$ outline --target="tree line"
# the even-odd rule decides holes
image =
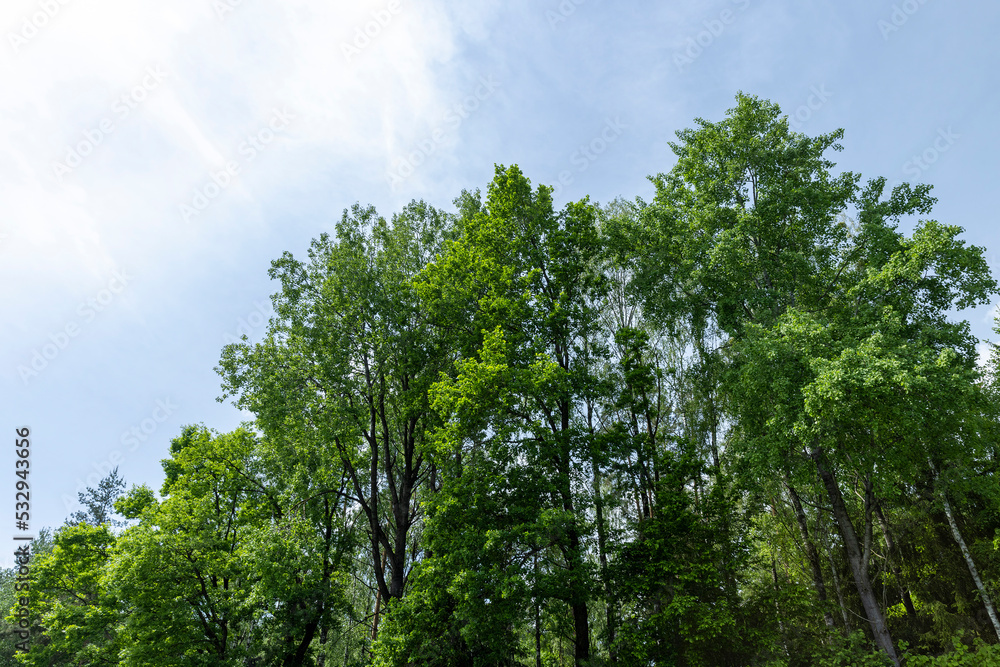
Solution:
[[[255,418],[229,434],[191,424],[171,441],[162,489],[126,485],[116,473],[80,496],[85,509],[36,541],[31,595],[33,648],[9,664],[56,665],[596,666],[601,665],[1000,665],[1000,627],[994,605],[1000,591],[1000,489],[994,476],[1000,449],[997,363],[977,364],[977,340],[956,312],[989,303],[999,293],[980,248],[961,240],[962,228],[931,220],[932,188],[833,172],[843,130],[813,137],[791,131],[777,104],[741,93],[724,119],[677,132],[675,166],[651,178],[655,197],[597,204],[585,199],[555,208],[550,187],[532,184],[517,166],[499,166],[485,191],[462,191],[451,213],[417,200],[387,219],[357,204],[300,259],[287,252],[272,263],[274,315],[262,340],[231,343],[221,353],[222,396]],[[12,575],[0,582],[8,609],[13,604]]]

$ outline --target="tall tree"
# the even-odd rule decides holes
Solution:
[[[948,322],[947,310],[983,303],[995,289],[979,248],[966,248],[957,238],[960,229],[927,222],[909,240],[894,230],[901,217],[929,211],[934,202],[927,186],[900,185],[883,200],[884,179],[876,179],[862,190],[855,174],[830,175],[833,164],[822,156],[829,149],[838,150],[843,131],[811,138],[791,132],[776,105],[741,94],[726,120],[714,123],[698,119],[698,129],[678,132],[677,164],[670,173],[654,179],[658,192],[652,210],[660,242],[645,265],[647,306],[664,318],[684,317],[716,324],[727,337],[723,347],[732,371],[727,389],[734,429],[731,441],[755,470],[807,475],[806,460],[822,481],[847,552],[856,587],[877,644],[898,665],[898,659],[868,573],[874,503],[887,475],[911,474],[916,433],[927,436],[927,429],[913,430],[932,416],[931,391],[911,393],[944,378],[949,389],[967,395],[973,342],[965,325]],[[843,478],[856,479],[864,489],[862,532],[858,531],[843,498]],[[861,230],[856,235],[835,220],[852,207],[857,210]]]
[[[256,524],[266,523],[270,515],[267,498],[261,498],[252,465],[256,438],[245,430],[215,436],[203,427],[187,427],[171,441],[171,457],[163,462],[166,475],[159,502],[148,488],[136,488],[118,504],[128,517],[139,521],[120,536],[102,577],[115,597],[128,605],[129,612],[118,628],[122,641],[122,665],[237,665],[257,653],[251,642],[255,632],[252,584],[260,575],[249,570],[243,549]]]
[[[246,341],[227,346],[219,366],[226,396],[235,396],[235,404],[254,413],[261,429],[273,442],[295,441],[303,454],[316,460],[313,469],[330,468],[323,473],[327,489],[313,487],[309,493],[348,498],[357,503],[365,518],[368,563],[374,573],[377,596],[371,636],[377,635],[379,611],[404,595],[408,572],[419,552],[415,529],[422,519],[418,496],[430,473],[423,448],[428,433],[437,424],[427,398],[428,387],[446,367],[446,353],[426,321],[411,281],[436,253],[446,229],[446,216],[422,203],[413,203],[388,223],[371,208],[354,207],[338,222],[334,236],[323,234],[311,244],[308,262],[297,261],[289,252],[274,262],[269,274],[282,285],[274,299],[276,315],[263,342],[254,345]]]
[[[84,663],[91,664],[117,664],[117,654],[121,647],[118,625],[129,609],[110,589],[105,578],[105,569],[111,558],[116,539],[113,527],[122,525],[115,507],[125,485],[116,468],[97,483],[97,488],[89,487],[78,495],[86,510],[76,512],[55,532],[44,530],[32,543],[30,556],[26,563],[31,573],[31,581],[27,589],[32,621],[32,650],[22,656],[23,664],[40,665]]]
[[[56,531],[51,551],[40,553],[28,564],[32,572],[29,597],[31,615],[41,633],[33,633],[29,652],[18,654],[20,664],[43,666],[63,664],[117,665],[122,642],[118,627],[123,617],[127,617],[129,610],[109,588],[105,579],[105,568],[111,556],[115,538],[107,524],[95,525],[82,523],[74,526],[66,526]]]
[[[498,166],[484,203],[469,193],[460,199],[459,237],[422,273],[420,289],[433,321],[452,335],[460,355],[454,378],[435,386],[436,405],[448,422],[442,436],[443,448],[456,462],[465,461],[444,484],[442,492],[458,493],[468,475],[491,474],[508,481],[487,491],[535,502],[530,528],[508,546],[525,568],[532,552],[546,548],[555,565],[533,584],[536,595],[558,599],[571,610],[575,663],[582,665],[591,659],[591,569],[587,562],[585,542],[590,499],[579,474],[593,454],[593,436],[586,424],[585,399],[595,379],[594,357],[602,355],[595,296],[604,287],[593,262],[599,249],[595,207],[586,201],[570,204],[558,213],[552,208],[551,189],[541,185],[535,191],[517,167]]]

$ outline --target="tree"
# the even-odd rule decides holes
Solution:
[[[97,489],[88,486],[86,491],[78,493],[79,502],[86,508],[76,512],[66,521],[69,526],[87,523],[96,527],[106,523],[113,527],[121,526],[121,521],[114,518],[114,502],[121,496],[125,489],[125,480],[119,476],[117,467],[105,477],[99,481]]]
[[[722,447],[725,435],[719,398],[722,364],[711,343],[717,338],[712,328],[679,321],[668,322],[651,320],[633,296],[638,290],[636,268],[650,248],[647,205],[640,200],[631,205],[618,201],[609,206],[601,225],[605,248],[604,273],[612,284],[601,308],[606,334],[613,339],[607,373],[608,393],[596,413],[608,445],[604,451],[604,463],[617,481],[617,494],[635,501],[612,504],[612,515],[627,515],[626,530],[619,530],[610,566],[611,575],[607,603],[621,619],[616,638],[610,638],[610,659],[658,664],[721,664],[746,660],[768,643],[753,626],[763,600],[752,589],[746,573],[751,560],[742,490],[735,486]]]
[[[123,533],[106,568],[107,584],[129,611],[120,626],[123,664],[227,664],[301,666],[326,653],[329,630],[337,628],[336,614],[344,609],[342,571],[347,536],[340,532],[340,506],[324,495],[301,498],[302,469],[283,469],[281,455],[290,444],[274,445],[243,428],[228,434],[214,434],[204,427],[188,426],[171,443],[171,458],[163,462],[166,477],[159,501],[148,487],[137,487],[115,505],[122,514],[139,522]]]
[[[983,303],[996,289],[978,247],[967,248],[956,238],[961,229],[925,221],[909,240],[894,230],[901,217],[931,211],[930,187],[901,185],[883,200],[884,179],[875,179],[862,191],[851,172],[833,178],[823,152],[838,148],[842,130],[812,139],[790,131],[777,106],[742,94],[726,120],[714,124],[698,119],[699,129],[678,132],[678,163],[670,173],[654,179],[658,192],[650,213],[660,241],[643,268],[647,308],[662,318],[715,323],[726,337],[722,347],[731,371],[726,391],[734,426],[730,443],[756,475],[808,480],[807,460],[822,482],[847,552],[856,587],[878,646],[898,665],[898,659],[868,574],[873,506],[893,475],[908,479],[915,463],[913,452],[940,447],[952,452],[955,443],[932,442],[926,425],[935,411],[932,399],[969,396],[974,343],[966,325],[948,322],[947,310]],[[864,488],[863,529],[860,537],[843,498],[841,477],[857,480]],[[857,209],[861,232],[855,235],[836,220],[852,206]],[[950,402],[958,413],[971,404]]]
[[[230,434],[188,425],[171,442],[161,490],[124,486],[117,470],[79,497],[85,509],[35,545],[30,613],[36,642],[23,664],[443,667],[767,664],[777,666],[990,663],[1000,630],[993,604],[999,594],[1000,360],[978,368],[975,338],[953,312],[988,301],[998,290],[979,249],[962,241],[962,229],[923,218],[935,202],[927,185],[885,188],[885,180],[834,173],[827,152],[839,149],[842,130],[813,138],[791,132],[777,105],[741,94],[725,119],[678,132],[676,167],[653,178],[656,198],[598,206],[586,199],[555,209],[548,186],[533,186],[518,167],[498,165],[485,193],[462,191],[452,215],[415,201],[389,219],[356,205],[299,260],[286,252],[271,265],[276,313],[262,342],[228,345],[219,363],[224,395],[256,418]],[[10,608],[20,585],[8,571],[0,584]],[[10,639],[15,607],[0,630],[0,663]]]
[[[268,499],[261,494],[254,468],[255,437],[245,430],[215,436],[205,427],[187,426],[171,443],[171,457],[163,462],[166,477],[159,502],[143,487],[133,490],[119,505],[129,519],[139,519],[120,536],[103,578],[116,598],[127,604],[128,612],[120,624],[122,665],[236,665],[257,652],[251,641],[256,630],[254,620],[258,612],[251,603],[251,587],[261,575],[248,569],[243,545],[255,528],[269,519]]]
[[[219,368],[226,397],[235,396],[235,404],[256,414],[256,423],[273,443],[294,441],[315,469],[324,468],[325,488],[310,491],[356,502],[365,519],[367,562],[374,575],[376,594],[371,636],[376,637],[381,609],[403,597],[408,573],[420,550],[415,529],[422,519],[418,499],[429,474],[423,449],[428,434],[436,425],[436,416],[429,406],[427,390],[446,366],[447,353],[426,321],[411,281],[440,247],[447,219],[438,211],[421,203],[413,203],[390,222],[378,217],[373,209],[356,206],[338,222],[335,238],[325,233],[311,243],[308,262],[299,262],[289,252],[274,262],[269,275],[281,282],[281,291],[274,298],[277,315],[271,322],[266,340],[253,346],[246,342],[226,346]]]
[[[428,540],[459,542],[458,536],[442,534],[462,525],[444,517],[475,488],[497,512],[478,515],[477,524],[487,530],[500,561],[488,566],[474,558],[457,561],[439,550],[427,558],[426,570],[446,568],[450,588],[477,576],[473,572],[491,572],[490,585],[476,595],[491,602],[479,613],[509,634],[527,613],[524,580],[530,581],[534,598],[556,598],[571,610],[575,664],[585,664],[591,657],[590,598],[592,573],[585,554],[587,496],[578,485],[580,466],[591,459],[593,443],[584,421],[584,397],[594,376],[592,358],[600,354],[594,296],[602,286],[593,261],[599,248],[594,207],[586,201],[570,204],[558,214],[553,210],[550,187],[533,189],[517,167],[498,166],[484,202],[469,192],[459,199],[458,236],[421,275],[417,286],[433,321],[452,341],[459,356],[453,375],[433,387],[434,405],[446,423],[438,438],[438,457],[448,472],[432,505],[439,514],[428,525]],[[548,552],[552,566],[545,571],[527,570],[533,553]],[[483,665],[497,659],[510,660],[510,653],[476,655]],[[495,603],[509,599],[520,600],[521,610]]]
[[[65,526],[56,532],[51,551],[33,558],[30,603],[31,615],[42,629],[41,637],[36,633],[30,651],[19,655],[22,664],[45,666],[60,664],[117,665],[117,655],[121,646],[118,625],[125,612],[104,580],[104,569],[111,555],[115,537],[107,524],[94,525],[82,523],[74,526]]]
[[[63,664],[117,664],[115,657],[120,647],[117,625],[122,615],[117,599],[109,590],[102,576],[116,540],[113,528],[122,523],[116,517],[115,504],[125,485],[116,468],[98,483],[97,489],[89,487],[78,495],[86,510],[74,513],[54,534],[45,530],[32,542],[29,566],[31,570],[29,609],[33,623],[32,635],[35,639],[30,652],[22,654],[22,664],[40,665]],[[18,605],[7,604],[13,615]]]

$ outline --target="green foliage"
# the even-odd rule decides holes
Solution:
[[[415,201],[387,220],[370,207],[354,206],[299,259],[286,252],[272,263],[275,314],[262,341],[226,345],[219,364],[224,393],[255,420],[228,434],[188,425],[171,441],[159,495],[146,485],[125,489],[117,471],[80,497],[85,509],[36,543],[30,604],[34,648],[18,665],[373,665],[379,667],[670,665],[869,666],[892,664],[898,644],[905,665],[1000,665],[1000,650],[983,602],[1000,597],[1000,469],[1000,357],[979,369],[976,340],[955,311],[989,302],[999,291],[979,248],[963,242],[961,228],[926,218],[935,204],[928,185],[897,185],[832,170],[844,131],[809,137],[792,131],[776,104],[741,93],[726,117],[677,132],[675,167],[654,177],[653,201],[573,202],[557,211],[548,186],[532,184],[517,166],[498,165],[485,191],[462,191],[452,215]],[[15,574],[0,573],[0,600],[10,612],[0,629],[0,666],[12,662]],[[978,587],[970,573],[972,560],[985,583]]]
[[[530,523],[534,517],[516,484],[505,484],[487,462],[478,458],[467,463],[462,475],[436,496],[429,509],[425,529],[426,556],[415,569],[409,595],[393,607],[389,622],[380,634],[375,653],[379,665],[401,665],[476,666],[520,664],[517,636],[523,629],[524,610],[530,600],[528,564],[531,560],[520,541],[533,527]]]
[[[746,569],[749,555],[742,547],[719,538],[734,530],[741,532],[741,527],[732,525],[731,500],[719,485],[714,487],[697,503],[687,485],[701,474],[701,463],[686,454],[675,458],[668,455],[660,465],[660,479],[656,486],[655,515],[639,520],[636,539],[621,545],[612,569],[617,598],[623,601],[623,614],[616,652],[626,664],[685,665],[733,664],[750,659],[757,650],[745,625],[746,601],[740,601],[734,575]]]
[[[155,507],[158,502],[155,494],[152,489],[145,485],[134,486],[125,494],[116,500],[114,506],[115,511],[127,519],[139,519],[147,509],[151,509]]]
[[[134,490],[121,504],[134,509],[145,504],[139,524],[127,529],[119,539],[105,575],[116,596],[129,603],[129,611],[120,628],[124,643],[121,665],[230,665],[241,664],[252,628],[253,611],[248,601],[252,575],[247,572],[241,547],[244,534],[250,531],[255,519],[253,491],[245,477],[255,438],[244,431],[214,437],[207,429],[187,427],[171,444],[172,457],[163,463],[167,475],[161,503],[153,503],[142,489]]]
[[[811,664],[821,667],[885,667],[891,664],[885,654],[879,651],[859,632],[852,632],[848,637],[839,639],[831,646],[817,649],[813,655]],[[911,657],[906,666],[914,664]]]
[[[125,481],[118,474],[117,466],[110,474],[100,480],[97,490],[89,486],[85,491],[78,494],[80,503],[84,505],[85,510],[75,512],[67,521],[67,525],[76,525],[82,523],[98,526],[106,523],[112,526],[119,526],[122,522],[113,517],[116,499],[120,496],[125,486]]]
[[[914,654],[908,657],[906,661],[907,667],[1000,667],[1000,645],[994,644],[988,645],[980,639],[975,641],[974,651],[970,651],[969,647],[962,641],[960,636],[954,636],[952,640],[952,650],[942,655],[934,656]]]
[[[30,604],[31,616],[44,631],[34,633],[30,652],[18,654],[22,664],[33,665],[74,664],[116,664],[120,643],[118,628],[124,610],[104,579],[104,569],[110,559],[115,539],[107,524],[95,525],[81,523],[74,526],[66,526],[56,531],[51,551],[33,559]]]

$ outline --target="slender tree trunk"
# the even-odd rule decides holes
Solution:
[[[597,459],[591,458],[592,470],[594,499],[598,537],[598,547],[601,576],[605,598],[606,623],[609,647],[614,645],[616,625],[616,621],[611,593],[607,554],[607,529],[604,511],[601,468]],[[586,404],[588,428],[592,436],[596,434],[593,422],[593,413],[592,404],[589,399]],[[612,648],[612,661],[614,661],[614,654]]]
[[[990,597],[986,590],[964,539],[961,534],[953,514],[950,503],[943,489],[939,487],[938,492],[943,503],[945,513],[955,540],[959,547],[971,575],[980,594],[996,633],[1000,638],[1000,623]],[[931,464],[936,486],[939,478],[936,468]]]
[[[598,537],[599,560],[606,604],[606,620],[609,646],[613,645],[615,640],[616,620],[614,609],[614,603],[611,597],[610,580],[608,571],[607,548],[607,532],[604,513],[603,498],[601,487],[602,479],[600,468],[596,461],[592,461],[594,496]]]
[[[826,524],[822,520],[823,515],[817,512],[817,524],[822,548],[826,552],[831,569],[831,574],[835,593],[836,593],[846,632],[847,635],[852,631],[852,627],[846,605],[844,601],[839,577],[831,546],[826,539],[827,534],[822,524]]]
[[[864,556],[838,484],[833,472],[825,466],[823,448],[818,448],[811,452],[820,477],[826,489],[845,547],[857,590],[877,644],[888,656],[895,666],[899,667],[900,662],[870,581]]]
[[[908,615],[915,617],[916,613],[909,589],[904,580],[901,571],[897,562],[893,559],[893,555],[897,552],[894,540],[887,521],[879,503],[875,504],[875,514],[881,526],[888,554],[887,560],[889,564],[890,569],[897,581],[903,603]]]
[[[835,561],[831,552],[828,551],[828,556],[830,563],[832,577],[839,604],[841,610],[845,628],[848,635],[852,630],[849,614],[843,598]]]
[[[535,659],[536,667],[542,667],[541,648],[541,629],[540,606],[540,601],[538,597],[538,592],[536,589],[534,597],[534,629],[535,651]],[[533,556],[533,567],[535,578],[535,585],[537,588],[538,569],[537,564],[538,558],[537,553]]]
[[[772,569],[773,583],[775,594],[775,605],[776,615],[782,640],[782,644],[786,657],[790,657],[790,653],[787,641],[787,632],[784,624],[782,620],[782,614],[778,603],[777,596],[779,592],[779,585],[775,559],[772,554]]]
[[[705,341],[708,333],[702,328],[693,336],[702,367],[703,376],[701,379],[702,385],[708,404],[708,416],[710,427],[710,443],[713,465],[717,478],[720,471],[720,464],[717,440],[718,422],[718,415],[715,398],[715,392],[707,377],[714,370],[714,363],[705,350]]]
[[[371,635],[371,641],[373,645],[377,639],[381,609],[382,593],[381,588],[376,588],[376,596]],[[384,571],[387,555],[385,550],[383,550],[381,556],[381,567]]]
[[[586,598],[587,588],[586,583],[583,579],[585,572],[581,544],[570,483],[571,475],[571,466],[569,440],[571,406],[567,403],[561,403],[560,408],[561,428],[555,436],[561,440],[562,449],[558,461],[558,471],[562,480],[559,491],[562,498],[563,510],[574,518],[567,530],[567,545],[563,550],[570,575],[571,587],[568,597],[574,619],[575,643],[575,666],[584,667],[590,659],[589,612]]]
[[[575,590],[571,592],[571,606],[574,619],[575,643],[575,666],[584,667],[590,660],[589,612],[586,600],[580,590],[582,582],[573,582]],[[569,547],[567,558],[573,578],[583,576],[584,570],[581,554],[581,546],[578,533],[574,525],[569,530]]]
[[[812,539],[809,534],[807,518],[804,511],[798,494],[786,477],[785,486],[789,493],[803,543],[810,566],[819,601],[823,610],[824,620],[829,629],[834,629],[834,620],[829,608],[827,593],[822,574],[820,559]]]

